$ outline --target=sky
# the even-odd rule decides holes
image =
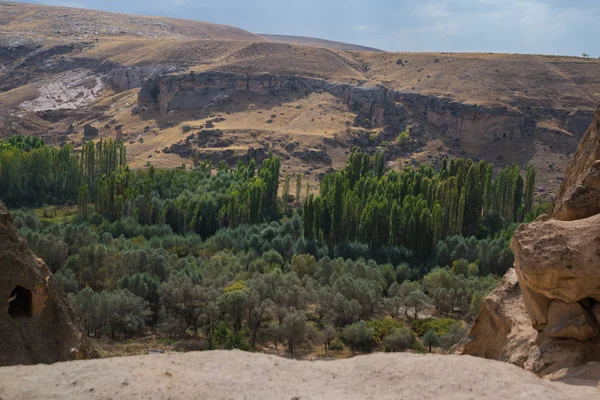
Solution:
[[[25,0],[22,2],[88,8],[123,13],[176,17],[232,25],[252,32],[316,37],[364,45],[390,51],[483,52],[579,55],[586,53],[600,58],[600,0],[342,0],[75,0]]]

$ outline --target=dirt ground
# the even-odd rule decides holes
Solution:
[[[596,387],[572,386],[542,380],[531,374],[509,364],[467,356],[420,355],[404,353],[388,354],[380,353],[343,360],[329,361],[298,361],[267,355],[233,351],[211,351],[128,357],[58,363],[53,365],[20,366],[0,368],[0,399],[112,399],[116,398],[157,399],[360,399],[546,399],[600,399],[600,392]]]

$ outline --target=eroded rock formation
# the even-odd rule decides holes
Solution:
[[[51,363],[68,360],[94,358],[97,354],[83,333],[74,311],[44,262],[35,256],[13,225],[11,215],[0,202],[0,271],[2,279],[0,279],[0,366],[22,364]]]
[[[572,161],[567,169],[565,178],[560,187],[555,205],[553,217],[559,220],[568,221],[586,218],[600,213],[600,108],[598,108],[591,126],[583,137]]]
[[[530,224],[521,225],[515,232],[511,245],[515,258],[515,267],[506,274],[501,285],[486,299],[476,320],[467,336],[458,347],[457,352],[507,361],[542,375],[600,360],[600,128],[600,107],[590,128],[584,136],[570,165],[556,201],[553,216],[543,215]]]

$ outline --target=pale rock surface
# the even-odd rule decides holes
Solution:
[[[333,361],[297,361],[264,354],[256,354],[238,351],[211,351],[205,352],[176,353],[60,363],[50,366],[25,366],[0,368],[0,397],[14,399],[131,399],[308,399],[401,399],[405,400],[450,399],[498,399],[591,400],[600,396],[598,389],[588,386],[577,387],[543,380],[510,364],[466,356],[421,355],[405,353],[381,353]]]

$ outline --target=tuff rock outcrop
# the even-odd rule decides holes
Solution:
[[[592,124],[581,140],[573,159],[567,169],[565,178],[562,183],[558,193],[553,215],[555,219],[567,221],[583,219],[600,213],[600,106],[596,112]]]
[[[0,272],[1,276],[0,283],[0,366],[24,364],[51,363],[68,360],[94,358],[97,354],[83,333],[74,311],[44,262],[36,257],[13,225],[11,215],[0,202]]]
[[[454,352],[507,361],[542,375],[568,376],[568,369],[600,360],[600,107],[596,112],[594,121],[582,139],[577,151],[567,170],[566,176],[560,189],[552,216],[542,215],[534,222],[520,226],[515,232],[511,245],[515,258],[514,268],[507,273],[499,287],[487,297],[469,333],[457,347]],[[596,378],[600,381],[600,369]]]
[[[350,111],[357,114],[355,122],[365,128],[384,126],[397,135],[398,131],[406,128],[406,124],[419,125],[425,121],[427,125],[446,137],[471,145],[480,146],[485,143],[508,140],[520,140],[534,137],[543,138],[543,143],[559,145],[567,151],[575,151],[579,139],[592,119],[592,113],[587,111],[569,112],[561,110],[527,106],[522,109],[509,108],[505,106],[487,106],[457,102],[449,98],[391,89],[383,85],[368,86],[360,84],[338,83],[317,78],[268,74],[242,74],[227,72],[210,71],[198,73],[171,73],[146,75],[138,96],[138,103],[142,106],[156,106],[162,115],[178,109],[198,109],[228,103],[237,92],[246,92],[277,97],[305,96],[317,92],[327,92],[345,103]],[[565,130],[573,134],[568,136],[558,135],[537,124],[550,118],[558,120]]]
[[[567,170],[565,179],[560,187],[552,218],[546,215],[539,217],[535,222],[519,227],[516,231],[511,244],[515,257],[515,266],[526,305],[533,327],[551,337],[569,338],[585,342],[595,339],[600,333],[600,322],[592,311],[600,301],[600,115],[600,107],[590,127],[584,136]]]

